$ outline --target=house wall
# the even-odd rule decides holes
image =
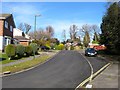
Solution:
[[[15,26],[12,15],[11,16],[4,20],[5,19],[0,19],[0,51],[4,50],[5,45],[6,47],[5,42],[5,38],[7,38],[6,42],[7,41],[6,45],[7,44],[10,44],[8,42],[12,43],[12,40],[11,40],[13,37],[13,28],[15,28]],[[8,24],[8,28],[5,27],[5,22],[6,20]],[[12,26],[12,31],[10,31],[10,26]]]
[[[0,51],[4,50],[3,49],[3,36],[0,36]]]
[[[13,26],[14,29],[14,22],[12,16],[11,16],[4,21],[7,21],[8,23],[8,29],[7,27],[6,29],[4,24],[3,36],[9,36],[13,38],[13,31],[14,30],[10,31],[10,25]]]
[[[22,36],[22,32],[24,32],[16,28],[14,28],[13,31],[13,36]]]
[[[4,21],[2,20],[0,20],[0,36],[3,36],[3,25]]]
[[[20,41],[20,44],[24,46],[28,46],[29,44],[29,42],[27,41]]]

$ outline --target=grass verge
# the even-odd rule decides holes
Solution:
[[[7,64],[8,63],[15,62],[15,61],[20,59],[23,60],[26,58],[27,58],[29,57],[25,57],[19,58],[15,57],[14,59],[10,60],[9,60],[7,55],[4,53],[5,54],[0,53],[0,64]]]
[[[16,62],[18,60],[25,60],[26,58],[33,57],[31,56],[28,57],[24,56],[21,58],[17,57],[17,54],[16,57],[14,59],[10,60],[9,60],[7,55],[4,53],[0,53],[0,64],[5,64],[13,62]],[[51,52],[56,53],[60,51],[61,50],[50,50],[47,52]],[[43,53],[47,53],[43,51],[38,52],[41,54]]]
[[[46,55],[46,56],[39,57],[32,60],[28,61],[18,64],[13,65],[11,66],[7,66],[2,68],[2,72],[9,71],[12,73],[17,72],[22,70],[27,69],[34,66],[44,62],[51,57],[50,55]]]

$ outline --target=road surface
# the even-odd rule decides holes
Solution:
[[[54,57],[47,62],[35,68],[28,71],[13,75],[5,77],[3,77],[3,81],[2,82],[3,88],[75,88],[84,80],[89,77],[91,73],[91,69],[88,63],[85,59],[79,52],[75,51],[69,51],[63,50]],[[96,57],[87,57],[90,62],[91,63],[93,67],[94,73],[100,69],[101,68],[108,63],[108,62],[100,58]]]

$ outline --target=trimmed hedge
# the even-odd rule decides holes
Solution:
[[[13,59],[11,58],[15,57],[16,53],[15,55],[15,46],[11,44],[10,44],[6,46],[5,51],[5,52],[9,58],[9,59]]]
[[[17,45],[16,48],[16,53],[18,56],[19,57],[20,57],[24,56],[25,51],[25,47],[22,45]]]
[[[33,54],[38,53],[38,45],[35,43],[31,43],[30,45],[32,49]]]
[[[25,49],[26,56],[30,56],[32,53],[32,47],[30,46],[26,46]]]

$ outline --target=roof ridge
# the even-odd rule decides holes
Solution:
[[[0,12],[0,19],[6,19],[12,15],[12,14],[7,13],[3,13],[1,14]]]

